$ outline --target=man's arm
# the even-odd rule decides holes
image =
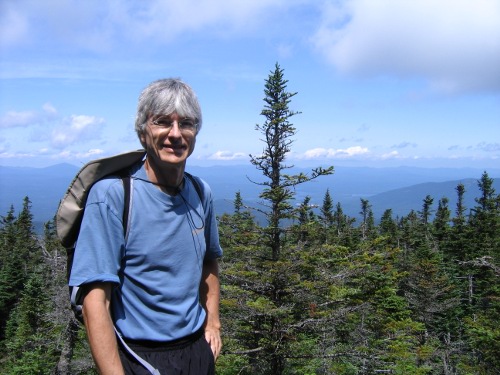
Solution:
[[[211,348],[216,360],[220,353],[222,346],[220,334],[221,325],[219,317],[220,286],[219,279],[219,267],[217,259],[204,261],[202,277],[200,287],[200,295],[202,306],[205,308],[207,315],[204,327],[205,331],[205,337]]]
[[[93,358],[101,375],[120,375],[124,374],[123,368],[119,357],[116,338],[110,313],[110,304],[112,285],[109,283],[97,283],[89,286],[89,290],[84,299],[83,306],[83,317]]]

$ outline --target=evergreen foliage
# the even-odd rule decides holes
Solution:
[[[74,355],[74,349],[79,345],[85,345],[85,337],[76,338],[79,328],[68,305],[68,295],[66,283],[66,266],[65,251],[56,239],[53,221],[46,223],[44,236],[40,237],[33,230],[31,203],[26,196],[21,212],[16,218],[13,206],[2,220],[0,231],[0,252],[1,258],[0,310],[2,322],[0,334],[0,373],[9,375],[20,374],[72,374],[95,373],[88,350],[84,351],[81,356]],[[69,350],[66,344],[70,338],[68,326],[73,328],[73,338]]]

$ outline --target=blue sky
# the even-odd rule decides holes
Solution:
[[[204,124],[197,141],[197,148],[188,162],[193,165],[249,164],[249,154],[258,155],[264,146],[254,125],[264,123],[262,115],[264,81],[277,62],[283,68],[289,91],[299,93],[292,99],[291,109],[302,113],[291,119],[297,130],[288,163],[299,166],[312,165],[456,167],[498,168],[500,157],[500,0],[248,0],[232,1],[210,0],[85,0],[0,0],[0,165],[41,167],[64,162],[80,165],[89,160],[141,147],[133,130],[137,96],[149,82],[162,77],[180,77],[194,88],[202,105]]]

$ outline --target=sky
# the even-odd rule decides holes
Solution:
[[[177,76],[193,87],[198,96],[203,112],[203,127],[197,138],[196,149],[187,164],[200,166],[249,164],[249,155],[259,155],[265,145],[255,126],[266,121],[262,115],[265,81],[278,63],[284,71],[288,92],[296,93],[288,107],[300,113],[289,119],[297,129],[287,163],[298,166],[389,166],[500,168],[500,0],[154,0],[143,1],[127,0],[0,0],[0,166],[43,167],[65,162],[81,166],[90,160],[140,148],[134,127],[137,99],[143,88],[156,79]]]

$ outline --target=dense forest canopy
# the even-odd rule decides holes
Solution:
[[[312,169],[309,174],[289,175],[285,156],[292,146],[295,130],[290,118],[299,114],[288,107],[296,93],[288,92],[283,69],[277,64],[265,82],[264,123],[256,127],[263,139],[263,154],[251,157],[251,162],[267,178],[262,182],[261,205],[247,208],[240,193],[234,196],[234,213],[219,216],[219,228],[224,257],[221,261],[223,339],[225,348],[217,364],[218,374],[457,374],[500,374],[500,195],[496,193],[486,171],[477,182],[480,192],[473,207],[463,205],[465,186],[456,186],[457,207],[449,207],[447,197],[423,196],[421,210],[413,211],[402,217],[394,217],[390,208],[380,217],[374,217],[369,200],[360,198],[360,220],[347,216],[339,203],[335,205],[329,188],[320,207],[312,207],[308,196],[298,207],[291,204],[295,186],[334,172],[333,167]],[[30,201],[27,196],[18,215],[12,208],[2,216],[0,233],[0,374],[96,374],[82,328],[73,317],[67,297],[65,252],[57,240],[53,221],[47,222],[42,237],[34,232]],[[264,226],[255,220],[255,213],[265,215],[267,222]]]

